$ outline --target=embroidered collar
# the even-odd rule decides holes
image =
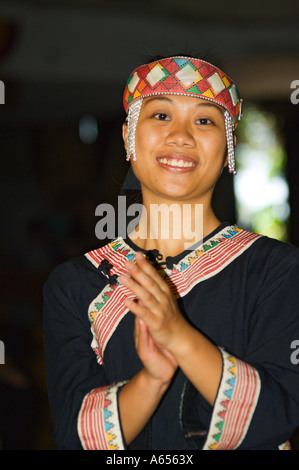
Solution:
[[[118,276],[126,272],[124,267],[127,260],[134,261],[137,252],[141,251],[147,255],[150,260],[157,266],[164,277],[169,277],[179,273],[187,272],[191,266],[196,265],[203,256],[205,260],[204,264],[208,265],[212,255],[217,258],[219,252],[219,263],[224,264],[230,261],[231,256],[235,256],[234,252],[239,253],[252,241],[253,241],[261,236],[248,232],[235,226],[222,223],[218,228],[207,237],[200,242],[175,257],[168,257],[166,262],[161,262],[162,256],[157,250],[143,250],[136,246],[132,240],[119,237],[103,247],[85,254],[95,267],[100,269],[108,280],[109,284],[119,285]],[[235,243],[227,245],[229,240]],[[204,256],[208,252],[208,258]]]
[[[162,262],[163,256],[157,249],[151,250],[144,250],[135,245],[133,241],[129,238],[126,238],[123,242],[136,252],[142,251],[153,264],[157,267],[164,267],[167,272],[171,271],[174,267],[180,265],[182,260],[186,261],[182,264],[187,267],[188,263],[187,259],[191,256],[192,257],[196,256],[196,252],[204,252],[217,245],[220,239],[226,239],[228,238],[239,229],[235,226],[231,226],[228,222],[223,222],[212,232],[203,239],[199,241],[181,253],[173,257],[168,255]]]

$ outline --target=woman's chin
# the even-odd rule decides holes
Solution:
[[[191,197],[190,191],[190,187],[188,191],[187,188],[175,187],[163,187],[157,195],[161,198],[171,200],[175,202],[182,202],[185,200],[190,200],[190,195]]]

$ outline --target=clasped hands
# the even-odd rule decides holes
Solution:
[[[135,323],[134,338],[136,351],[148,375],[153,379],[165,385],[170,382],[176,370],[178,365],[176,357],[176,351],[182,343],[186,330],[189,326],[179,311],[176,301],[171,292],[169,287],[152,265],[146,259],[142,253],[136,253],[136,263],[128,262],[125,266],[129,273],[129,276],[120,276],[120,282],[134,294],[135,300],[125,298],[125,305],[135,316]]]

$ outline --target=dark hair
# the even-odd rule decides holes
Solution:
[[[193,58],[200,60],[206,61],[207,62],[222,70],[223,70],[223,65],[219,59],[219,57],[215,55],[210,52],[191,54],[189,50],[189,53],[179,52],[178,52],[171,54],[161,55],[163,54],[154,55],[150,55],[144,58],[145,59],[141,62],[145,64],[163,59],[168,58],[179,56],[188,58],[192,59]]]

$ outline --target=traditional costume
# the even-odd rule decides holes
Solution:
[[[288,439],[299,424],[299,365],[291,359],[293,341],[299,338],[299,321],[297,295],[299,280],[299,250],[293,246],[223,223],[210,235],[176,257],[167,257],[163,264],[156,249],[144,252],[170,287],[181,311],[191,324],[209,338],[220,350],[223,361],[222,376],[214,406],[210,405],[193,386],[182,371],[178,370],[156,411],[143,430],[127,448],[124,440],[118,405],[119,390],[143,367],[135,349],[133,335],[135,316],[124,306],[124,299],[133,295],[119,280],[120,275],[127,274],[125,267],[126,260],[134,261],[137,251],[142,251],[128,238],[119,237],[103,247],[62,264],[52,272],[44,288],[44,319],[46,359],[49,394],[56,441],[60,449],[145,449],[158,450],[289,449]],[[129,107],[130,142],[128,156],[135,158],[134,132],[143,98],[155,94],[185,94],[211,100],[224,107],[230,156],[230,171],[235,172],[230,137],[241,116],[241,103],[236,86],[224,73],[210,64],[194,59],[175,57],[154,62],[141,67],[131,74],[124,95],[125,110]]]

